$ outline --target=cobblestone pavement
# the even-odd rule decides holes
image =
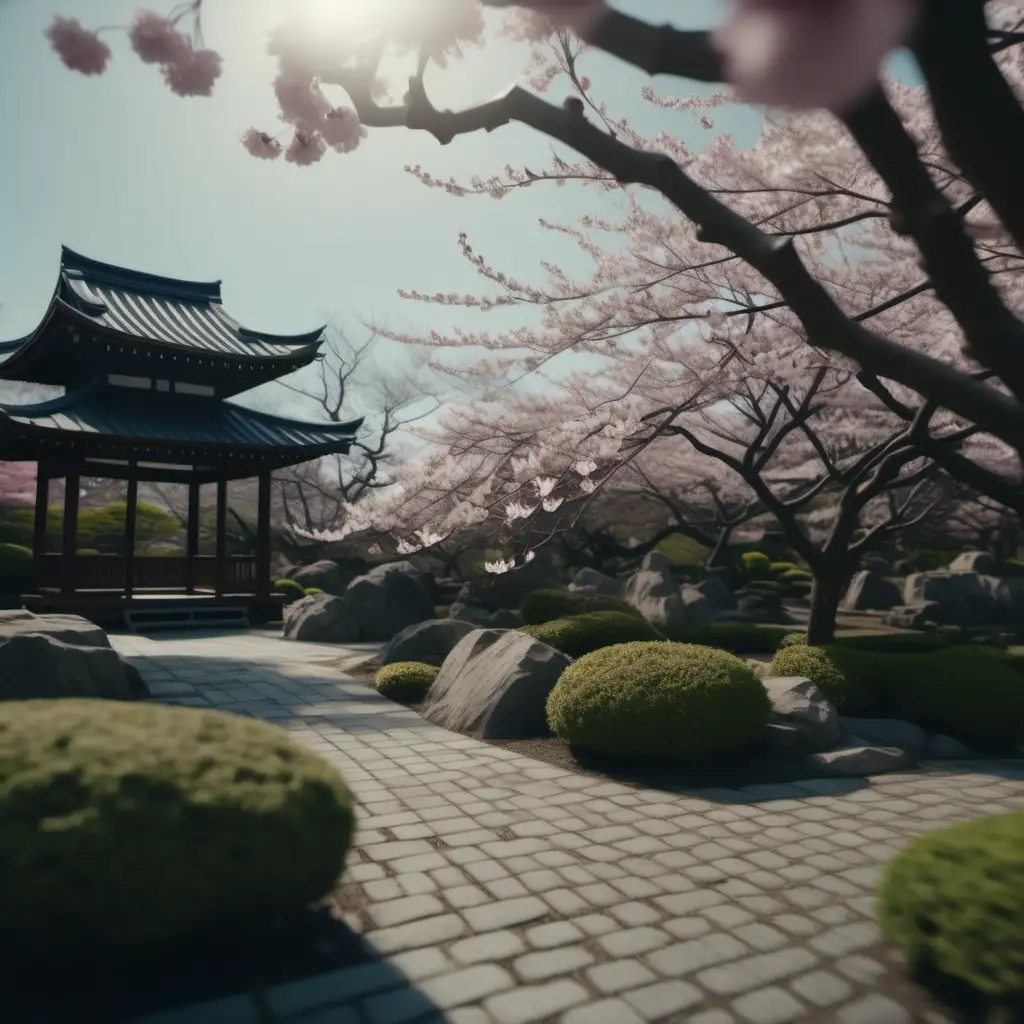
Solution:
[[[345,920],[377,951],[370,962],[263,991],[145,1018],[146,1024],[293,1022],[297,1024],[529,1024],[638,1024],[645,1021],[696,1024],[775,1024],[834,1021],[840,1024],[940,1024],[944,1016],[918,1010],[874,924],[872,894],[882,866],[909,837],[931,827],[1024,806],[1024,762],[943,762],[920,772],[857,780],[832,780],[679,793],[640,789],[562,770],[434,727],[338,671],[375,649],[297,644],[256,633],[227,636],[160,639],[112,637],[115,646],[138,666],[157,699],[253,715],[278,723],[341,769],[360,803],[359,831],[345,876],[352,911]]]

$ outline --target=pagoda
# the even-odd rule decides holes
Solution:
[[[181,610],[200,597],[223,607],[272,606],[270,520],[272,471],[328,455],[348,453],[362,421],[313,423],[257,412],[229,399],[301,368],[318,358],[324,329],[288,337],[243,328],[223,310],[220,282],[198,283],[137,272],[92,260],[63,247],[56,289],[40,324],[29,336],[0,344],[0,379],[64,387],[64,396],[36,404],[0,404],[0,461],[36,461],[38,469],[33,539],[34,587],[25,603],[47,610],[73,610],[92,616],[152,607],[155,597]],[[135,533],[139,482],[185,483],[188,487],[186,546],[183,556],[136,556]],[[75,552],[81,477],[126,480],[125,555],[79,555]],[[227,487],[229,480],[258,479],[256,557],[229,557],[227,546]],[[216,486],[216,554],[202,557],[199,551],[200,486]],[[60,551],[47,551],[47,512],[51,480],[65,480]],[[196,618],[181,612],[182,622]]]

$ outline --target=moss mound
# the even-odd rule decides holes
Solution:
[[[627,614],[616,611],[597,611],[534,625],[521,627],[521,631],[563,652],[571,657],[578,658],[593,651],[612,645],[637,641],[652,641],[664,639],[655,627],[635,614]]]
[[[306,595],[302,586],[296,581],[289,579],[280,579],[274,582],[274,590],[283,595],[285,603],[289,604],[301,599]]]
[[[915,838],[889,863],[875,896],[879,921],[885,936],[901,947],[914,967],[937,971],[960,980],[990,998],[1021,1004],[1024,1000],[1024,845],[1024,811],[998,815],[936,831]]]
[[[354,828],[352,796],[331,765],[296,743],[281,729],[252,719],[204,710],[81,699],[10,701],[0,711],[0,941],[21,951],[51,954],[141,953],[217,930],[239,933],[269,924],[323,897],[338,881]]]
[[[379,669],[375,678],[376,687],[381,694],[396,702],[406,704],[417,703],[423,700],[439,672],[439,668],[426,663],[409,661],[391,663]]]
[[[766,654],[775,652],[786,635],[785,629],[763,627],[746,623],[719,622],[700,624],[683,624],[664,631],[668,639],[681,643],[687,643],[718,648],[737,654]]]
[[[598,611],[615,611],[642,619],[641,613],[626,601],[617,597],[585,594],[564,590],[547,589],[534,591],[527,595],[520,608],[525,625],[537,625],[557,619],[561,619]]]
[[[807,646],[807,633],[793,632],[785,635],[779,643],[779,649],[782,649],[797,646]]]
[[[870,673],[858,672],[855,667],[846,665],[850,659],[837,657],[835,649],[808,646],[804,643],[795,642],[778,650],[773,658],[769,670],[770,676],[799,676],[812,680],[844,713],[853,714],[869,711],[875,703],[874,688],[871,684]],[[851,671],[844,671],[839,661]]]
[[[763,686],[746,663],[728,653],[703,646],[663,642],[636,642],[602,648],[581,658],[563,673],[546,702],[548,722],[554,734],[580,747],[616,755],[641,755],[687,759],[739,749],[754,739],[767,724],[771,705]]]
[[[762,552],[752,551],[741,554],[741,559],[744,569],[749,577],[753,579],[770,577],[772,564],[770,558]]]

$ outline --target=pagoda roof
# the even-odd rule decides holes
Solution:
[[[347,450],[363,421],[359,419],[341,423],[329,422],[313,423],[260,412],[231,402],[189,399],[150,392],[114,392],[93,384],[56,399],[34,404],[0,404],[0,428],[40,437],[122,442],[125,446],[163,444],[179,447],[277,452],[301,452],[304,458]]]
[[[14,377],[20,370],[29,374],[18,379],[49,383],[64,383],[55,379],[61,372],[47,357],[59,342],[47,328],[58,315],[84,329],[83,336],[100,336],[148,348],[176,358],[194,357],[231,364],[264,365],[263,377],[286,372],[313,361],[319,350],[324,328],[295,335],[278,335],[248,329],[229,316],[222,307],[221,282],[194,282],[135,271],[103,263],[62,247],[59,277],[46,317],[37,329],[22,339],[0,343],[0,377]]]

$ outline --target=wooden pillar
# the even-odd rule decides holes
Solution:
[[[36,493],[33,532],[33,566],[34,588],[37,593],[44,580],[48,538],[47,534],[49,493],[49,466],[41,461],[37,465]]]
[[[270,591],[271,534],[271,472],[265,469],[258,477],[257,541],[256,562],[256,594],[259,599],[265,601],[269,599]]]
[[[68,472],[65,477],[65,489],[62,542],[61,593],[72,594],[76,589],[76,549],[79,503],[80,477],[78,473]]]
[[[219,478],[216,483],[216,556],[215,577],[216,583],[215,592],[218,597],[222,596],[225,592],[228,580],[227,526],[227,481]]]
[[[197,561],[199,553],[200,503],[200,483],[193,479],[188,483],[188,504],[186,534],[186,593],[191,594],[196,591],[197,567]]]
[[[135,579],[135,556],[138,498],[138,480],[135,474],[135,468],[133,464],[130,468],[131,475],[127,483],[125,523],[124,562],[124,589],[126,598],[131,598],[134,589]]]

